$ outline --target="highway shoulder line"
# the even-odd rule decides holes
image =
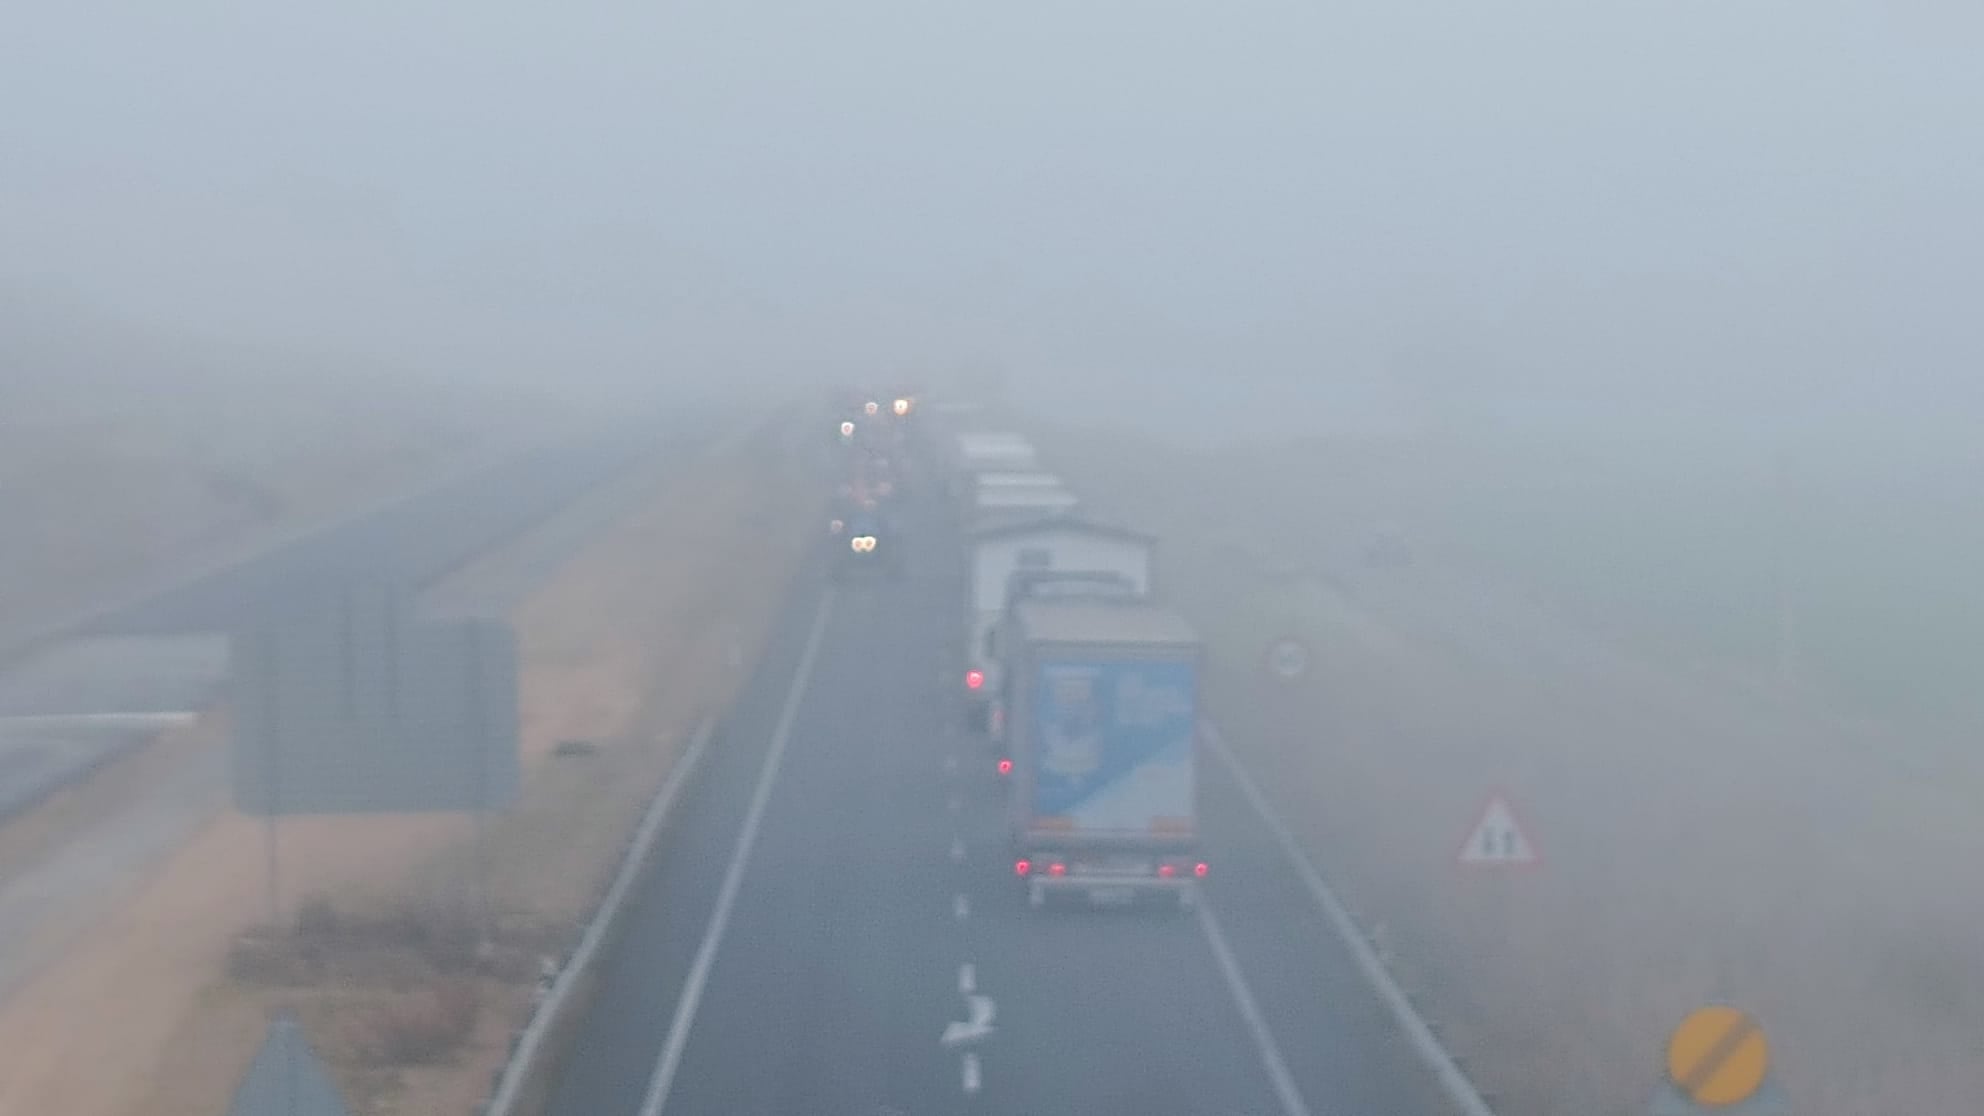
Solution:
[[[1202,737],[1234,777],[1244,796],[1275,838],[1278,845],[1302,879],[1310,895],[1350,951],[1363,976],[1385,1004],[1417,1054],[1434,1072],[1440,1085],[1461,1116],[1496,1116],[1492,1109],[1441,1043],[1372,947],[1364,933],[1262,793],[1257,784],[1233,754],[1214,725],[1202,721]]]
[[[546,1036],[554,1031],[569,1008],[574,987],[591,968],[650,859],[659,834],[682,789],[692,778],[714,734],[716,720],[707,717],[699,726],[689,748],[674,765],[641,822],[606,895],[570,958],[560,969],[544,999],[519,1036],[514,1053],[503,1068],[495,1094],[484,1110],[488,1116],[513,1116],[526,1082],[543,1071],[542,1060],[556,1055],[545,1048]]]
[[[1286,1116],[1311,1116],[1252,993],[1209,903],[1202,900],[1195,905],[1196,918],[1239,1010],[1252,1036],[1263,1065]]]
[[[822,597],[789,688],[737,842],[711,913],[710,920],[680,996],[655,1069],[640,1107],[640,1116],[658,1116],[664,1108],[691,1031],[700,1000],[732,912],[804,696],[808,690],[814,666],[832,612],[835,596],[831,586]]]

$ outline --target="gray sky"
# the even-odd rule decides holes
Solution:
[[[464,372],[652,378],[663,369],[1006,367],[1088,405],[1166,421],[1209,404],[1237,423],[1247,398],[1366,412],[1456,389],[1529,407],[1617,395],[1749,410],[1801,399],[1976,401],[1984,323],[1971,304],[1984,283],[1984,10],[1953,0],[1409,4],[1304,0],[745,3],[715,5],[354,0],[305,7],[190,0],[167,6],[80,0],[10,12],[0,67],[0,282],[85,300],[137,319]]]

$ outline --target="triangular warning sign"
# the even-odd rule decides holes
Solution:
[[[1505,796],[1498,794],[1491,798],[1458,852],[1457,859],[1462,865],[1481,866],[1521,866],[1535,864],[1539,858],[1535,847],[1524,830]]]

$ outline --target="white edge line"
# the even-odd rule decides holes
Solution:
[[[700,999],[733,909],[791,734],[801,700],[805,695],[835,600],[833,590],[829,587],[818,606],[812,628],[792,680],[740,832],[738,843],[727,869],[705,933],[681,993],[655,1069],[639,1110],[641,1116],[659,1116],[665,1105],[688,1040]]]
[[[975,972],[975,966],[969,962],[960,965],[958,986],[961,994],[968,996],[976,991]]]
[[[657,837],[680,792],[698,767],[714,733],[715,718],[704,718],[687,750],[673,768],[644,816],[608,892],[567,963],[560,969],[544,1002],[537,1009],[520,1036],[516,1052],[506,1064],[498,1090],[487,1107],[487,1116],[509,1116],[524,1081],[540,1069],[536,1065],[546,1033],[564,1009],[565,1002],[581,974],[590,969],[610,923],[617,917],[648,860]]]
[[[967,1053],[962,1057],[961,1078],[962,1090],[967,1094],[977,1094],[982,1086],[982,1074],[979,1056],[975,1053]]]
[[[1464,1116],[1495,1116],[1494,1112],[1436,1036],[1372,948],[1366,936],[1263,795],[1255,782],[1234,756],[1215,727],[1208,722],[1201,727],[1207,741],[1233,775],[1250,804],[1266,824],[1319,907],[1349,949],[1362,974],[1384,1002],[1422,1060],[1432,1068],[1449,1099]]]
[[[1300,1094],[1261,1013],[1241,970],[1208,903],[1202,900],[1194,906],[1198,922],[1224,976],[1238,1008],[1254,1039],[1258,1052],[1286,1116],[1310,1116],[1310,1112]]]
[[[177,727],[193,723],[202,715],[199,711],[168,711],[40,713],[0,715],[0,727],[26,729],[57,729],[74,726],[96,727],[165,728]]]

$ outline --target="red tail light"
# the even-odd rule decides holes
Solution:
[[[1000,775],[1010,775],[1013,769],[1013,761],[1009,759],[1001,759],[998,763],[997,768]]]
[[[1062,863],[1057,862],[1049,865],[1049,874],[1057,877],[1066,875],[1066,866]]]
[[[969,670],[965,676],[965,682],[968,688],[975,691],[981,688],[984,683],[984,674],[977,670]]]
[[[1201,878],[1207,877],[1209,870],[1208,863],[1200,862],[1194,866],[1194,875]]]
[[[1174,865],[1168,864],[1162,864],[1157,871],[1161,878],[1171,878],[1175,875],[1176,869]]]
[[[1030,874],[1032,868],[1031,861],[1024,859],[1020,859],[1015,862],[1014,868],[1016,875],[1024,877]]]

